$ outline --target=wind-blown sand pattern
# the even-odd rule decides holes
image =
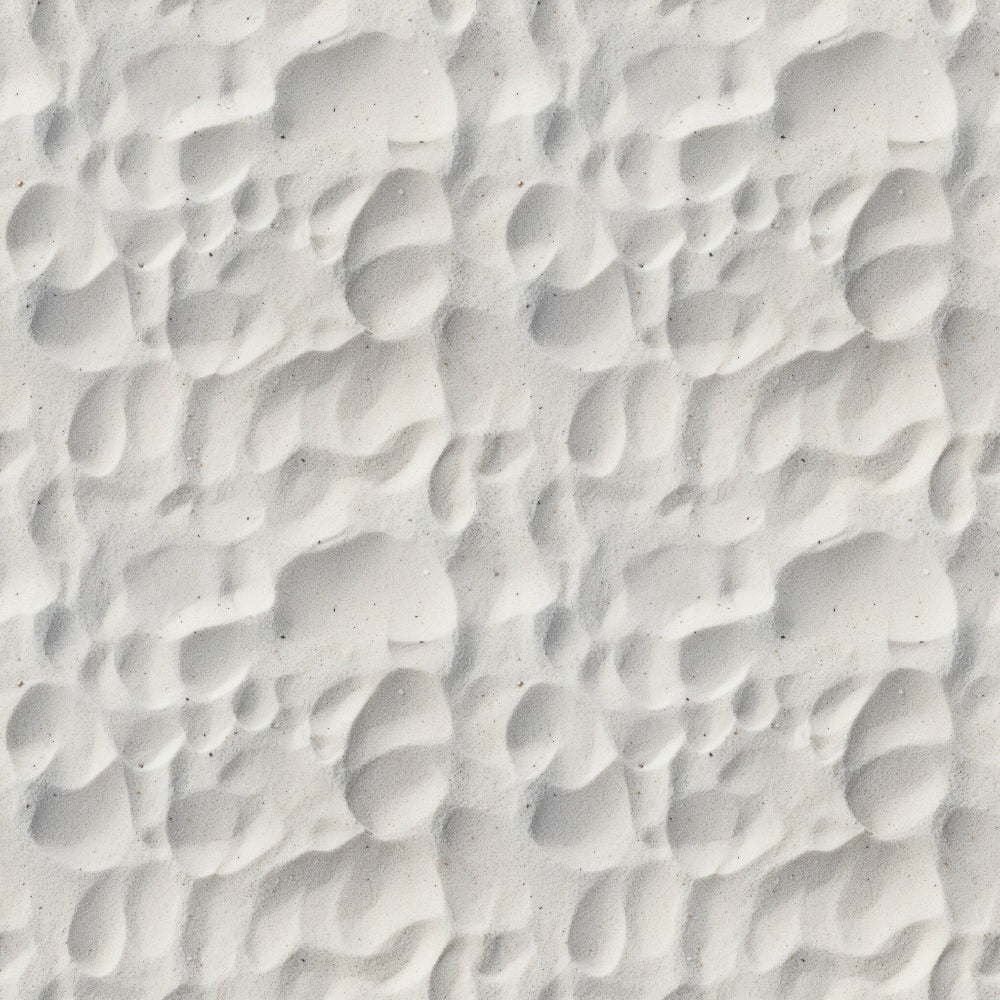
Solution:
[[[19,1000],[823,1000],[999,1000],[1000,962],[1000,4],[995,0],[356,0],[9,0],[0,31],[0,309],[1,620],[0,994]]]

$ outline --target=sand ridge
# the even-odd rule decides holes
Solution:
[[[1000,684],[994,664],[1000,596],[1000,284],[1000,7],[992,0],[625,0],[355,0],[48,0],[8,5],[0,35],[0,196],[2,569],[0,992],[20,1000],[370,1000],[815,1000],[1000,998]]]

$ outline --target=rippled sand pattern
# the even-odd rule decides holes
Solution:
[[[34,1000],[1000,1000],[1000,0],[8,0],[0,17],[0,498],[0,848],[0,995]]]

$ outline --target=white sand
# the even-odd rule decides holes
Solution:
[[[10,0],[0,21],[0,204],[2,228],[0,669],[0,996],[23,1000],[870,1000],[999,1000],[1000,973],[1000,0]]]

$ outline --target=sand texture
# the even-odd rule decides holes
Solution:
[[[0,16],[0,789],[0,998],[45,1000],[1000,1000],[1000,0],[7,0]]]

